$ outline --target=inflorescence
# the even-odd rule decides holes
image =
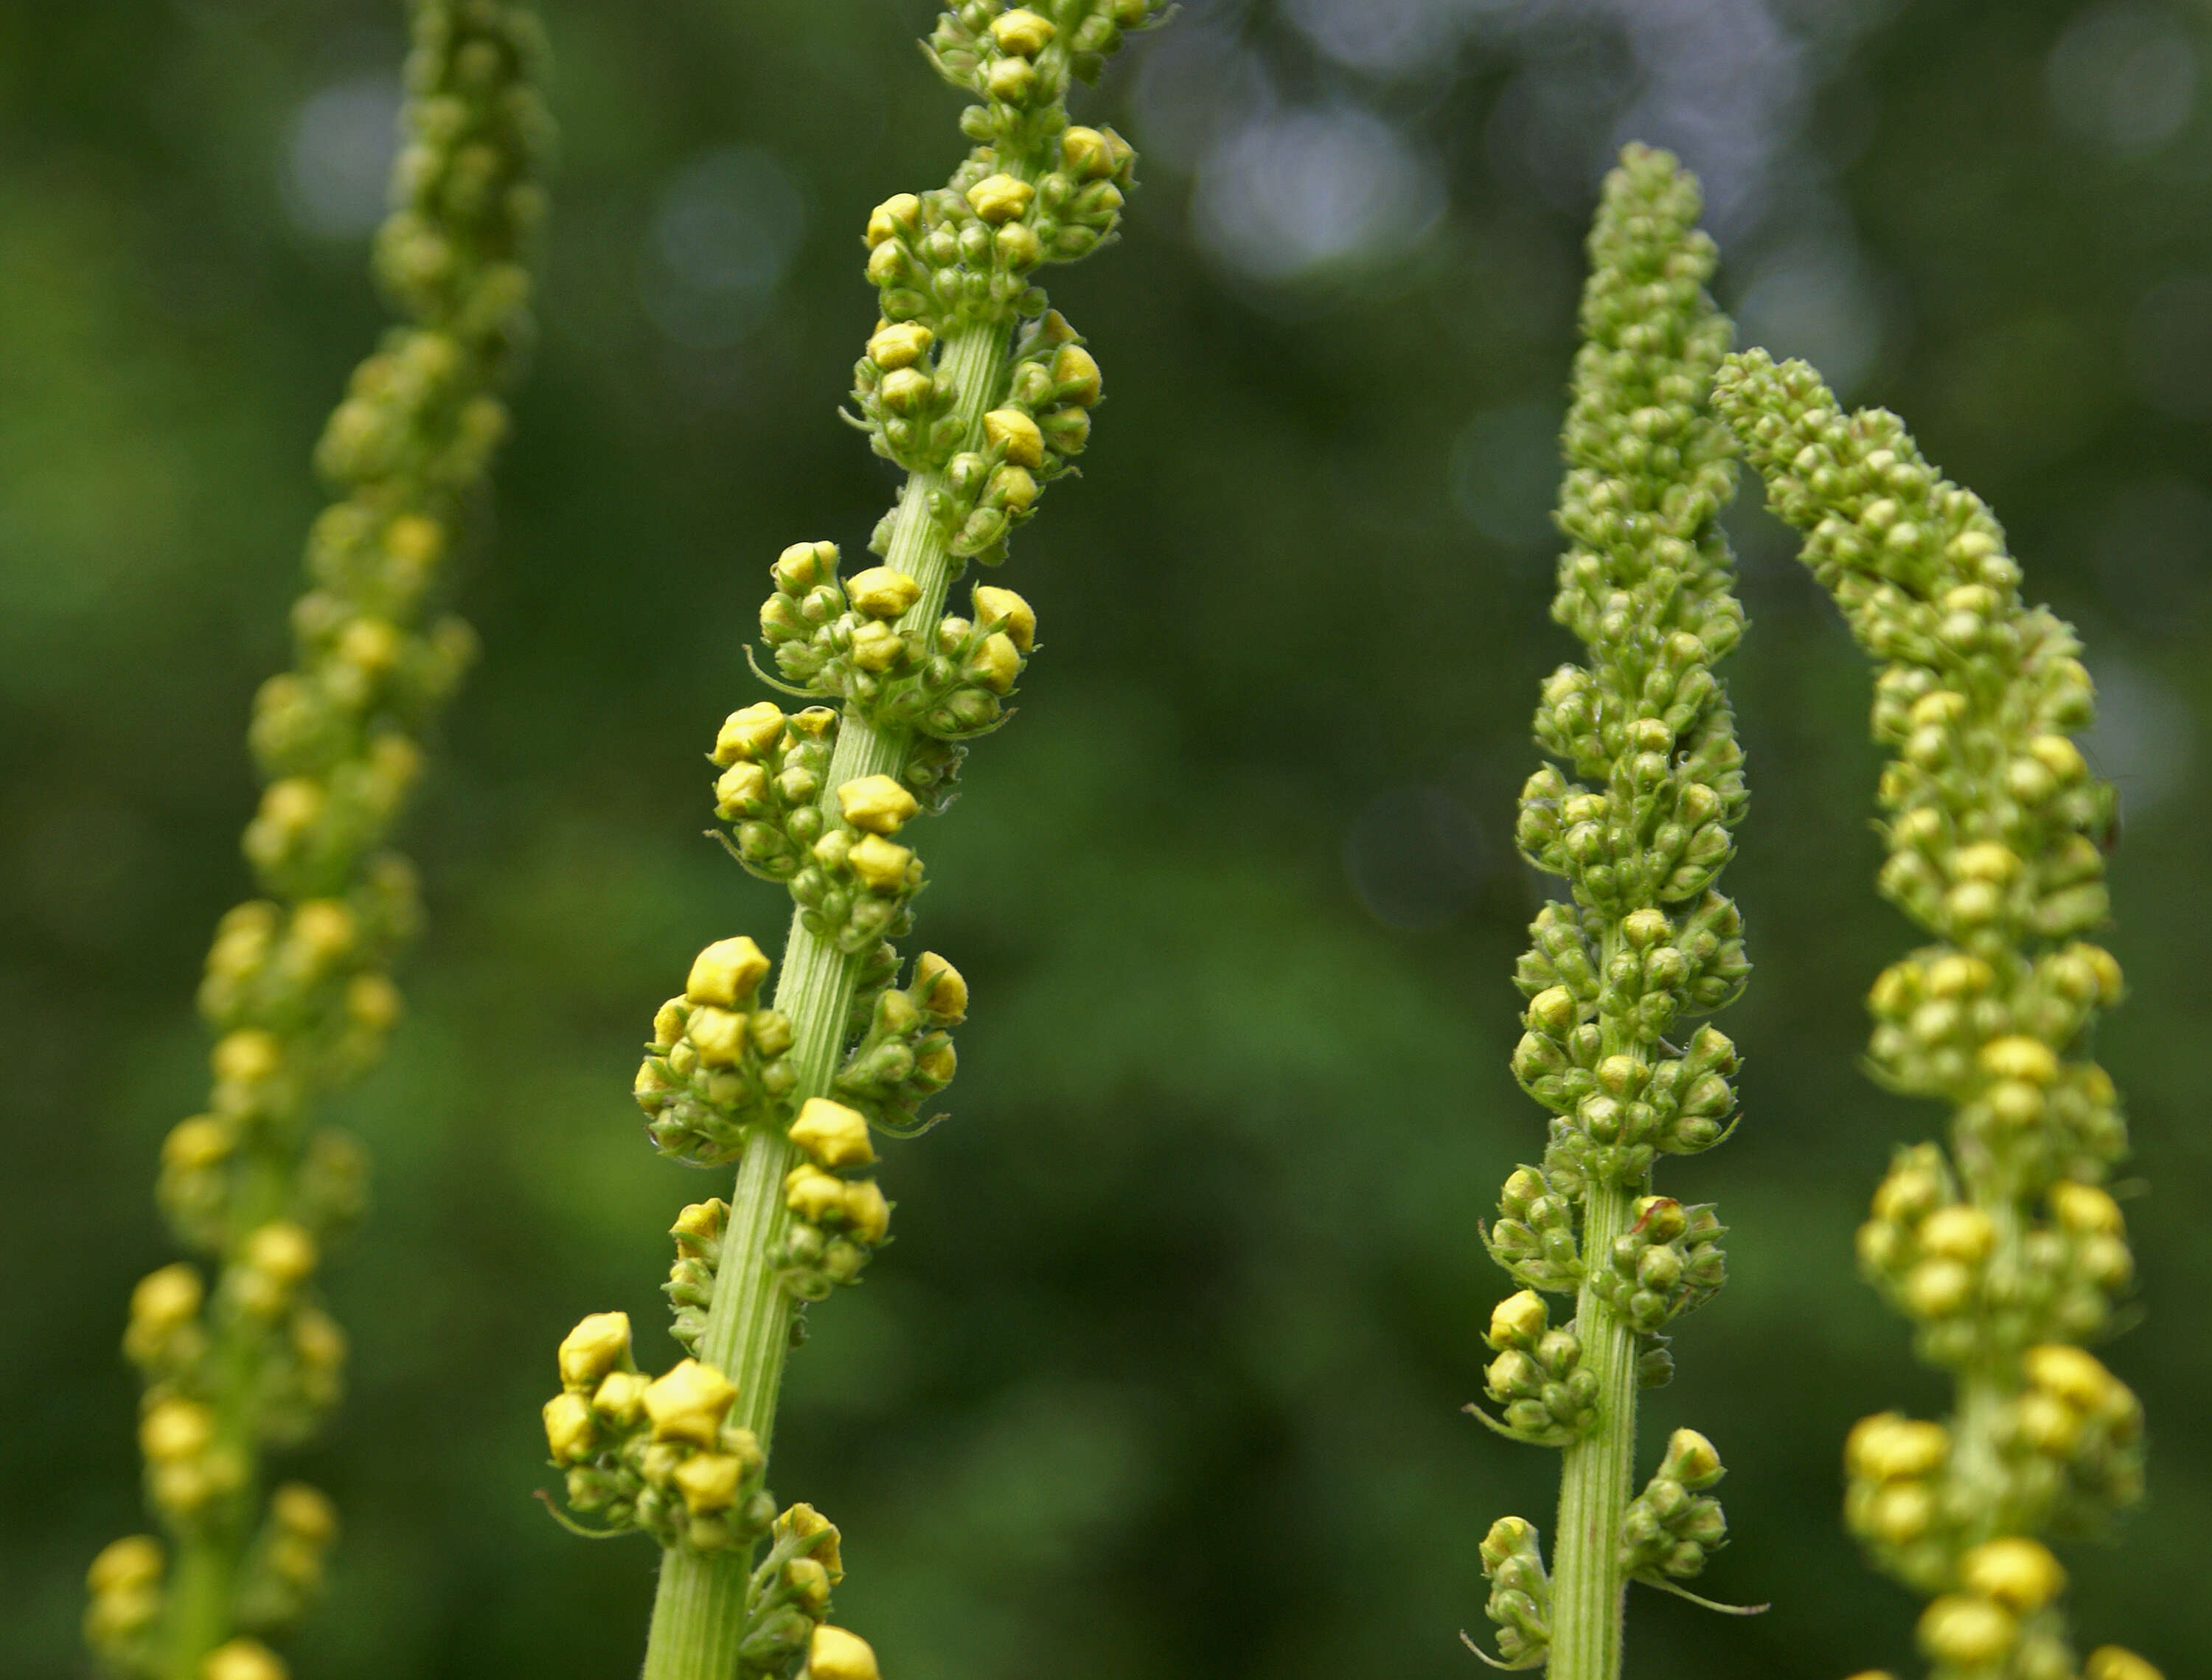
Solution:
[[[2087,936],[2108,918],[2101,846],[2115,804],[2070,738],[2093,721],[2094,691],[2070,627],[2021,596],[2021,571],[1987,506],[1929,466],[1896,415],[1875,409],[1846,416],[1812,368],[1753,351],[1729,359],[1715,396],[1779,515],[1806,534],[1802,557],[1882,669],[1875,686],[1873,734],[1893,753],[1879,785],[1889,853],[1880,890],[1934,940],[1881,974],[1872,989],[1871,1069],[1891,1089],[1950,1105],[1950,1141],[1900,1149],[1857,1240],[1865,1274],[1914,1326],[1917,1352],[1955,1379],[1957,1407],[1943,1424],[1886,1412],[1859,1423],[1847,1444],[1847,1520],[1879,1567],[1930,1598],[1917,1636],[1940,1680],[2072,1680],[2078,1671],[2058,1604],[2066,1573],[2038,1535],[2093,1531],[2141,1494],[2142,1414],[2134,1394],[2082,1345],[2108,1334],[2133,1270],[2120,1208],[2104,1185],[2127,1145],[2116,1089],[2089,1053],[2093,1026],[2123,995],[2118,964]],[[2088,1659],[2089,1680],[2156,1680],[2143,1659],[2110,1646]]]
[[[550,146],[550,121],[538,91],[544,52],[534,15],[507,0],[416,0],[392,213],[375,244],[377,277],[408,320],[357,368],[316,450],[318,469],[343,495],[313,527],[306,563],[314,587],[293,608],[297,666],[264,684],[254,704],[249,741],[267,785],[243,849],[266,896],[237,906],[218,925],[198,1002],[217,1037],[209,1111],[179,1123],[164,1142],[157,1199],[179,1239],[208,1263],[165,1265],[135,1289],[124,1349],[147,1381],[140,1432],[149,1498],[178,1552],[173,1569],[151,1536],[117,1541],[92,1566],[87,1638],[112,1667],[165,1680],[281,1680],[284,1666],[260,1640],[289,1623],[315,1595],[337,1517],[325,1496],[298,1482],[259,1491],[264,1450],[301,1440],[339,1396],[346,1339],[318,1301],[313,1280],[323,1252],[360,1210],[366,1163],[348,1134],[311,1125],[316,1099],[375,1062],[402,1007],[388,969],[419,918],[412,868],[383,844],[421,772],[423,738],[474,656],[472,631],[437,608],[442,570],[507,423],[495,391],[512,378],[530,339],[528,248],[546,209],[538,175]]]
[[[891,1208],[875,1177],[874,1133],[911,1137],[936,1121],[927,1106],[951,1080],[968,988],[939,955],[899,956],[926,874],[908,825],[946,808],[969,742],[1000,727],[1037,641],[1036,613],[1013,590],[978,582],[961,611],[947,612],[947,590],[969,562],[991,567],[1086,445],[1102,384],[1098,363],[1035,281],[1042,264],[1079,259],[1114,238],[1135,154],[1113,131],[1070,125],[1065,104],[1070,80],[1092,81],[1127,32],[1155,20],[1152,0],[1055,0],[1017,9],[974,0],[943,15],[926,48],[944,78],[975,98],[961,125],[975,146],[944,188],[891,197],[868,216],[863,238],[882,315],[855,369],[849,420],[908,478],[869,545],[878,563],[848,572],[835,543],[799,542],[776,558],[760,624],[778,688],[802,704],[761,701],[729,715],[711,751],[718,837],[748,871],[787,887],[795,908],[775,991],[763,1000],[771,961],[750,937],[725,938],[699,953],[681,994],[660,1007],[634,1091],[658,1149],[694,1165],[738,1164],[737,1191],[684,1209],[668,1289],[687,1359],[656,1380],[635,1372],[623,1315],[586,1318],[562,1348],[562,1391],[544,1409],[548,1438],[574,1512],[598,1528],[645,1531],[667,1549],[647,1674],[783,1674],[808,1649],[813,1680],[873,1680],[866,1645],[826,1622],[836,1555],[786,1554],[786,1531],[818,1519],[804,1506],[777,1518],[761,1483],[780,1368],[803,1306],[854,1283],[888,1233]],[[739,1615],[724,1582],[769,1542]]]
[[[1733,446],[1710,408],[1710,387],[1732,330],[1704,290],[1716,263],[1712,242],[1697,228],[1698,186],[1669,155],[1632,146],[1607,181],[1592,235],[1559,527],[1569,539],[1553,615],[1588,646],[1588,663],[1563,665],[1545,684],[1534,733],[1553,759],[1523,789],[1516,840],[1530,864],[1569,883],[1572,900],[1546,904],[1516,977],[1528,1005],[1512,1068],[1525,1090],[1553,1113],[1544,1162],[1512,1173],[1486,1237],[1493,1257],[1523,1287],[1492,1316],[1486,1421],[1516,1440],[1565,1450],[1559,1540],[1548,1575],[1534,1526],[1516,1516],[1497,1522],[1481,1548],[1504,1666],[1549,1666],[1563,1680],[1609,1680],[1618,1671],[1621,1591],[1631,1578],[1669,1586],[1697,1574],[1727,1531],[1718,1504],[1704,1493],[1723,1474],[1710,1442],[1681,1429],[1643,1494],[1631,1500],[1637,1390],[1669,1379],[1665,1326],[1711,1297],[1725,1279],[1715,1213],[1652,1192],[1656,1158],[1710,1149],[1733,1128],[1735,1047],[1714,1028],[1689,1025],[1735,998],[1748,975],[1737,910],[1715,886],[1746,803],[1741,758],[1724,689],[1711,670],[1744,630],[1719,514],[1734,493]],[[1546,1293],[1575,1297],[1572,1320],[1553,1326]]]

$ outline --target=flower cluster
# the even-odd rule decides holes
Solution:
[[[793,1031],[789,1018],[774,1008],[757,1008],[758,989],[771,965],[750,938],[740,936],[709,945],[694,961],[683,993],[665,1002],[655,1014],[653,1039],[634,1082],[633,1094],[647,1117],[647,1133],[662,1153],[700,1166],[718,1165],[736,1159],[751,1127],[772,1117],[797,1081],[790,1055]]]
[[[553,1464],[566,1471],[568,1500],[572,1508],[595,1516],[610,1531],[635,1528],[654,1535],[665,1545],[721,1551],[748,1546],[765,1533],[775,1513],[773,1500],[760,1487],[766,1457],[754,1432],[729,1420],[738,1389],[718,1368],[686,1358],[658,1379],[647,1378],[634,1366],[628,1315],[612,1312],[587,1315],[564,1339],[558,1352],[562,1391],[543,1407],[544,1423]]]
[[[940,74],[975,99],[962,124],[975,147],[942,188],[889,198],[867,217],[863,242],[881,313],[855,370],[851,419],[908,478],[868,545],[878,563],[848,573],[836,542],[797,542],[775,558],[759,625],[775,673],[755,671],[800,706],[762,700],[728,715],[714,742],[715,834],[744,868],[787,888],[795,910],[769,1006],[758,995],[771,965],[750,939],[725,940],[702,954],[685,989],[660,1011],[635,1089],[658,1147],[694,1163],[737,1162],[733,1194],[684,1210],[668,1287],[678,1335],[698,1370],[727,1373],[732,1411],[758,1443],[769,1438],[782,1359],[803,1330],[802,1308],[854,1281],[888,1233],[891,1206],[875,1175],[875,1133],[910,1138],[941,1118],[926,1111],[957,1066],[950,1032],[966,1015],[967,985],[938,954],[900,955],[926,876],[909,826],[949,805],[969,742],[999,727],[1037,644],[1036,612],[1012,589],[974,583],[960,612],[947,603],[968,563],[1002,563],[1010,535],[1085,447],[1103,387],[1099,364],[1035,280],[1043,264],[1080,258],[1112,237],[1133,176],[1134,152],[1112,131],[1071,125],[1065,105],[1071,81],[1092,80],[1126,33],[1155,20],[1154,0],[969,0],[941,18],[926,48]],[[653,1531],[667,1548],[646,1672],[659,1680],[729,1674],[767,1634],[736,1616],[733,1573],[762,1533],[715,1529],[703,1544],[664,1494],[654,1524],[636,1518],[653,1487],[640,1435],[620,1433],[596,1391],[557,1400],[568,1450],[592,1454],[578,1509]],[[852,1636],[823,1626],[810,1635],[812,1680],[874,1680],[873,1658]],[[797,1623],[787,1624],[777,1658],[796,1658]]]
[[[534,15],[513,0],[415,0],[402,147],[375,269],[405,320],[358,368],[318,444],[315,464],[340,498],[315,521],[306,550],[310,587],[292,610],[296,662],[258,692],[248,740],[266,784],[242,847],[264,894],[222,919],[198,999],[216,1038],[208,1111],[179,1123],[163,1144],[158,1201],[180,1239],[208,1263],[165,1266],[135,1291],[125,1349],[148,1381],[141,1431],[150,1500],[180,1550],[224,1561],[176,1571],[178,1602],[164,1593],[161,1547],[140,1536],[100,1555],[87,1633],[100,1657],[122,1671],[260,1680],[284,1671],[267,1647],[230,1633],[274,1630],[311,1598],[334,1522],[320,1496],[285,1483],[257,1526],[253,1507],[263,1448],[301,1438],[339,1394],[345,1339],[318,1304],[313,1281],[321,1253],[360,1208],[366,1166],[350,1137],[310,1123],[315,1099],[374,1062],[403,1007],[388,971],[419,919],[412,870],[382,847],[422,768],[422,737],[475,656],[473,633],[440,607],[441,577],[507,422],[496,390],[512,376],[529,337],[527,249],[546,205],[535,176],[549,145],[549,121],[536,88],[544,52]]]
[[[1559,1548],[1547,1587],[1533,1527],[1516,1518],[1494,1527],[1485,1554],[1501,1653],[1516,1667],[1546,1661],[1571,1680],[1618,1672],[1620,1595],[1627,1579],[1693,1573],[1718,1520],[1665,1493],[1688,1487],[1670,1461],[1641,1500],[1630,1502],[1637,1391],[1672,1373],[1662,1327],[1711,1297],[1725,1275],[1713,1213],[1650,1193],[1656,1157],[1710,1149],[1731,1129],[1735,1049],[1718,1031],[1686,1024],[1733,1000],[1747,977],[1740,916],[1715,886],[1745,805],[1741,759],[1724,690],[1711,667],[1739,642],[1744,624],[1718,516],[1735,489],[1731,441],[1710,409],[1710,387],[1731,331],[1705,291],[1716,257],[1697,228],[1698,187],[1668,155],[1632,146],[1607,181],[1592,235],[1559,527],[1567,539],[1553,616],[1586,644],[1587,663],[1562,666],[1544,685],[1534,733],[1553,758],[1523,788],[1516,838],[1530,864],[1567,882],[1571,899],[1544,906],[1515,977],[1528,1001],[1512,1068],[1525,1090],[1553,1114],[1544,1163],[1511,1174],[1487,1240],[1493,1257],[1523,1287],[1492,1318],[1488,1392],[1503,1408],[1502,1433],[1565,1451]],[[1539,1291],[1577,1296],[1572,1324],[1553,1330]]]
[[[1678,1429],[1672,1434],[1660,1467],[1630,1506],[1621,1529],[1622,1562],[1632,1579],[1687,1580],[1700,1573],[1710,1553],[1724,1544],[1728,1528],[1720,1502],[1703,1494],[1726,1474],[1711,1442],[1695,1430]]]
[[[2112,819],[2112,791],[2092,776],[2069,735],[2091,722],[2094,693],[2069,627],[2021,596],[2021,573],[1987,506],[1929,466],[1895,415],[1875,410],[1845,415],[1812,368],[1753,353],[1730,359],[1716,398],[1781,515],[1807,534],[1802,556],[1882,669],[1875,685],[1873,733],[1893,753],[1879,785],[1889,852],[1880,888],[1936,941],[1886,971],[1873,987],[1872,1068],[1895,1090],[1942,1099],[1952,1111],[1948,1151],[1931,1142],[1899,1153],[1858,1237],[1864,1269],[1913,1324],[1921,1356],[1955,1373],[1961,1402],[1943,1425],[1884,1413],[1859,1425],[1847,1448],[1848,1519],[1881,1566],[1933,1598],[1919,1623],[1919,1642],[1941,1676],[2069,1680],[2077,1671],[2057,1602],[2064,1573],[2036,1535],[2092,1528],[2140,1494],[2142,1411],[2131,1392],[2081,1344],[2106,1332],[2132,1271],[2119,1208],[2102,1185],[2127,1142],[2112,1081],[2088,1055],[2093,1024],[2122,994],[2117,962],[2082,939],[2107,913],[2099,835]],[[2091,1659],[2100,1676],[2148,1674],[2148,1665],[2112,1647]]]

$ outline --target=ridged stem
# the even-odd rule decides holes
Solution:
[[[1552,1640],[1548,1669],[1553,1680],[1616,1680],[1621,1671],[1626,1577],[1622,1559],[1622,1524],[1632,1491],[1636,1444],[1638,1354],[1635,1333],[1589,1281],[1609,1264],[1613,1242],[1632,1227],[1638,1189],[1624,1189],[1594,1178],[1587,1184],[1580,1236],[1586,1276],[1578,1293],[1575,1327],[1584,1367],[1598,1378],[1595,1428],[1565,1449],[1553,1567]],[[1604,1051],[1646,1060],[1632,1035],[1608,1024]],[[1602,953],[1608,966],[1623,945],[1618,925],[1607,928]]]
[[[722,1247],[724,1259],[696,1357],[724,1371],[740,1391],[731,1420],[752,1430],[764,1451],[769,1450],[785,1360],[789,1348],[796,1305],[770,1263],[791,1220],[782,1182],[799,1156],[780,1130],[756,1129],[740,1160]],[[745,1593],[751,1561],[742,1553],[701,1553],[678,1547],[665,1553],[642,1680],[730,1680],[745,1628]],[[863,961],[808,930],[794,911],[773,1004],[793,1021],[794,1103],[829,1093],[846,1041],[846,1026]],[[901,627],[934,627],[958,564],[949,553],[949,535],[929,513],[932,498],[948,490],[945,473],[912,472],[900,498],[886,563],[914,578],[922,591]],[[956,392],[963,451],[981,441],[983,416],[998,398],[1010,346],[1012,324],[985,322],[948,334],[941,362]],[[849,710],[842,721],[824,787],[824,815],[836,817],[836,788],[865,776],[900,774],[910,742],[904,732],[879,730]]]

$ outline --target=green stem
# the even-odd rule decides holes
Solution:
[[[781,1133],[761,1128],[751,1136],[740,1162],[722,1249],[724,1258],[696,1357],[723,1370],[740,1390],[732,1415],[769,1450],[796,1306],[768,1261],[790,1223],[782,1181],[798,1157]],[[743,1634],[750,1559],[740,1553],[700,1554],[679,1547],[665,1552],[642,1680],[731,1680]],[[845,1026],[862,962],[807,930],[794,912],[774,1003],[794,1022],[795,1100],[827,1094],[845,1048]],[[942,471],[911,473],[900,499],[886,563],[915,579],[922,592],[901,627],[933,630],[958,564],[948,552],[949,534],[929,515],[931,496],[949,488]],[[983,416],[1000,395],[1012,325],[985,321],[948,332],[939,366],[956,390],[963,451],[981,447]],[[848,710],[842,721],[825,783],[824,814],[836,818],[836,789],[850,780],[877,774],[899,776],[910,743],[905,733],[881,731]]]
[[[257,1508],[261,1454],[255,1415],[255,1389],[270,1330],[234,1305],[217,1317],[217,1338],[208,1365],[213,1374],[214,1444],[217,1452],[231,1455],[241,1468],[239,1486],[175,1537],[175,1560],[167,1590],[159,1669],[163,1680],[200,1680],[204,1660],[232,1632],[238,1578],[246,1543],[247,1514]],[[292,1146],[289,1137],[255,1150],[238,1188],[228,1245],[217,1275],[235,1275],[251,1234],[282,1214],[289,1184]]]
[[[1584,1193],[1581,1238],[1585,1278],[1579,1292],[1575,1324],[1583,1366],[1598,1378],[1595,1428],[1564,1451],[1560,1507],[1554,1549],[1550,1680],[1616,1680],[1621,1671],[1626,1573],[1622,1558],[1621,1528],[1631,1494],[1636,1443],[1638,1354],[1635,1332],[1596,1293],[1590,1280],[1609,1266],[1613,1244],[1634,1223],[1633,1203],[1641,1191],[1591,1179]],[[1632,1036],[1607,1023],[1603,1052],[1645,1058]],[[1601,957],[1608,969],[1621,944],[1617,925],[1607,928]]]

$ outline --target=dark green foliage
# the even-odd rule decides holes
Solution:
[[[1492,173],[1488,129],[1513,60],[1471,52],[1459,82],[1393,100],[1460,161],[1432,253],[1366,301],[1259,307],[1188,244],[1182,181],[1122,84],[1093,107],[1147,155],[1143,209],[1111,269],[1069,272],[1060,290],[1109,352],[1111,440],[1036,528],[1021,578],[1052,654],[931,848],[930,940],[978,999],[962,1033],[959,1123],[896,1153],[900,1238],[793,1359],[778,1476],[860,1537],[840,1612],[876,1640],[890,1680],[1468,1675],[1456,1629],[1480,1627],[1487,1513],[1548,1506],[1545,1455],[1492,1450],[1456,1407],[1478,1391],[1496,1286],[1467,1218],[1528,1143],[1504,983],[1539,901],[1510,858],[1513,796],[1527,766],[1527,697],[1555,661],[1550,544],[1511,548],[1462,522],[1447,492],[1450,441],[1477,417],[1547,405],[1553,431],[1588,205]],[[552,224],[544,334],[502,464],[496,557],[463,581],[486,654],[450,715],[406,844],[422,862],[428,928],[392,1062],[343,1107],[376,1160],[375,1209],[328,1275],[356,1390],[306,1470],[347,1513],[302,1680],[616,1675],[635,1662],[646,1549],[579,1546],[528,1492],[549,1476],[534,1409],[580,1300],[627,1308],[655,1366],[671,1217],[720,1186],[640,1147],[638,1001],[663,995],[702,921],[765,928],[781,889],[745,881],[708,840],[699,760],[755,635],[758,569],[794,531],[860,553],[891,481],[793,393],[836,393],[867,298],[851,232],[957,101],[911,67],[934,8],[859,1],[551,7],[562,208]],[[146,1178],[161,1134],[191,1109],[202,1030],[191,1010],[214,919],[245,891],[248,701],[286,648],[314,431],[381,319],[357,246],[295,234],[274,166],[299,103],[397,59],[383,4],[8,7],[0,51],[0,1052],[9,1070],[0,1225],[0,1673],[40,1680],[80,1673],[81,1571],[98,1546],[137,1524],[132,1377],[115,1351],[131,1281],[167,1258]],[[2197,931],[2212,924],[2211,792],[2156,750],[2176,725],[2212,742],[2202,527],[2169,516],[2212,491],[2187,395],[2188,288],[2212,269],[2212,127],[2116,160],[2052,115],[2044,69],[2074,13],[2045,0],[1908,6],[1831,87],[1820,124],[1897,326],[1853,401],[1896,408],[1934,459],[1998,507],[2036,581],[2134,697],[2126,837],[2111,862],[2116,936],[2134,993],[2099,1052],[2120,1074],[2151,1197],[2127,1203],[2148,1317],[2102,1351],[2166,1421],[2148,1507],[2108,1552],[2075,1552],[2073,1614],[2089,1639],[2115,1635],[2184,1675],[2212,1639],[2191,1542],[2212,1505],[2212,1444],[2188,1427],[2212,1384]],[[1854,1271],[1852,1233],[1898,1140],[1933,1132],[1932,1111],[1869,1091],[1861,998],[1909,935],[1872,897],[1874,748],[1863,656],[1756,509],[1734,518],[1756,633],[1729,679],[1759,794],[1728,878],[1757,932],[1759,983],[1733,1013],[1752,1125],[1698,1165],[1697,1191],[1727,1211],[1731,1288],[1682,1322],[1674,1385],[1646,1396],[1647,1440],[1693,1421],[1726,1449],[1735,1543],[1700,1590],[1777,1607],[1752,1623],[1650,1596],[1632,1660],[1649,1676],[1830,1680],[1906,1660],[1912,1600],[1863,1569],[1837,1517],[1841,1439],[1853,1420],[1942,1388]],[[768,149],[805,182],[811,232],[738,347],[680,350],[638,302],[662,194],[707,148]],[[1409,785],[1438,787],[1486,831],[1489,867],[1415,877],[1410,902],[1458,917],[1428,932],[1379,926],[1346,884],[1343,847],[1362,810]],[[1733,240],[1732,307],[1759,255]]]

